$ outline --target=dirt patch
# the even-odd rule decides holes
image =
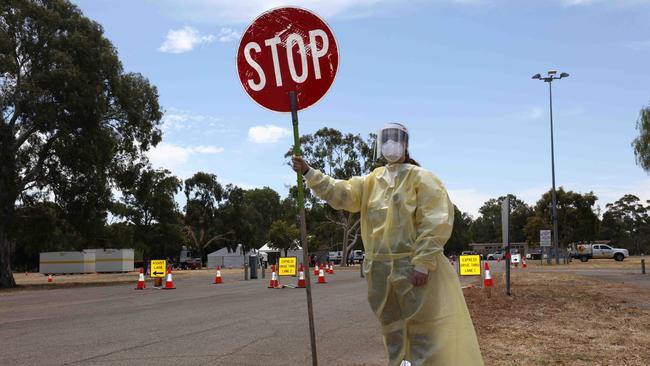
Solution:
[[[513,274],[512,298],[505,295],[504,275],[500,274],[495,279],[495,285],[490,300],[481,289],[465,289],[466,300],[474,322],[486,365],[650,365],[650,291],[636,287],[612,283],[571,274],[559,273],[519,273]]]

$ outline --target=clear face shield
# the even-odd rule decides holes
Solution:
[[[385,126],[378,132],[376,145],[375,158],[378,159],[383,156],[389,163],[399,162],[404,156],[408,142],[408,130],[403,125],[396,123],[390,123]]]

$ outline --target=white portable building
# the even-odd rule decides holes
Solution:
[[[63,274],[86,273],[95,273],[95,252],[89,251],[70,251],[68,252],[46,252],[40,253],[39,266],[39,272],[43,274]]]
[[[86,249],[85,252],[95,252],[96,263],[95,268],[95,272],[130,272],[134,270],[134,249]]]
[[[236,250],[231,252],[226,247],[211,253],[207,257],[208,260],[207,267],[213,269],[219,266],[222,268],[242,268],[245,261],[245,257],[242,249],[242,245],[240,243]]]

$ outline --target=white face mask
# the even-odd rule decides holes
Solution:
[[[394,163],[400,160],[404,155],[404,146],[400,143],[390,140],[382,145],[381,150],[382,154],[386,159],[390,163]]]

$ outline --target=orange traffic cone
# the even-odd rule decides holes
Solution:
[[[332,262],[331,264],[330,262],[329,267],[328,273],[330,274],[334,274],[334,268]]]
[[[485,275],[484,280],[484,287],[489,288],[493,287],[493,281],[491,276],[490,271],[489,265],[487,261],[485,261],[484,271]]]
[[[324,269],[323,271],[322,265],[320,269],[319,268],[319,272],[318,283],[321,284],[326,284],[327,282],[325,276]]]
[[[319,272],[319,266],[321,267],[323,266],[318,264],[320,263],[316,263],[314,270],[314,276],[318,276]]]
[[[222,278],[220,268],[220,266],[217,267],[216,275],[214,280],[214,284],[221,284],[222,282]]]
[[[52,283],[53,282],[53,278],[52,274],[49,274],[48,277],[47,281],[48,283]]]
[[[270,282],[268,288],[276,288],[280,287],[280,285],[277,274],[275,269],[275,265],[272,265],[272,273]]]
[[[175,287],[173,283],[171,267],[169,267],[165,283],[165,287],[164,285],[163,289],[175,289]]]
[[[527,268],[526,258],[524,257],[522,257],[522,268]]]
[[[306,283],[305,278],[304,268],[302,264],[300,264],[299,271],[299,277],[298,282],[296,287],[299,288],[304,288],[306,287]]]
[[[140,268],[139,277],[137,285],[136,290],[142,290],[146,288],[146,285],[144,276],[144,272],[143,268]]]

